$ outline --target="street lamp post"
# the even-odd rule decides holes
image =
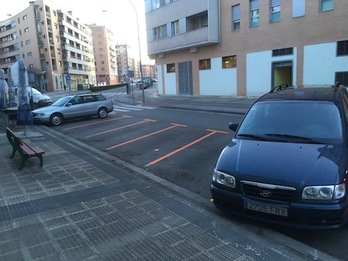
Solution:
[[[143,76],[142,66],[141,49],[140,36],[139,29],[138,14],[136,8],[131,0],[128,0],[129,2],[132,6],[134,10],[136,16],[137,30],[138,43],[139,53],[139,63],[141,79],[142,95],[142,102],[145,103],[144,85]]]

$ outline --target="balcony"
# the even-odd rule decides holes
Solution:
[[[149,55],[157,55],[169,52],[187,49],[207,45],[214,45],[220,42],[220,0],[192,0],[190,3],[190,8],[187,8],[187,1],[178,1],[166,6],[164,6],[146,14],[146,24],[148,35],[148,41],[147,43]]]
[[[162,53],[179,50],[186,49],[193,47],[197,47],[205,45],[215,44],[219,42],[217,38],[209,38],[209,28],[205,27],[200,29],[174,36],[165,38],[149,43],[148,44],[148,54],[150,55]]]

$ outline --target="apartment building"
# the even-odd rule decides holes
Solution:
[[[130,47],[126,44],[117,44],[116,47],[116,51],[117,59],[116,57],[117,62],[118,72],[120,82],[126,82],[128,76],[128,80],[129,80],[136,77],[135,70],[135,62],[134,58],[131,58],[129,52]]]
[[[117,58],[116,47],[113,39],[114,37],[113,33],[109,29],[104,26],[100,26],[93,24],[95,25],[87,25],[92,30],[93,46],[96,72],[97,84],[104,83],[107,85],[120,83],[119,82],[117,63]]]
[[[85,87],[86,85],[96,83],[94,62],[91,30],[77,19],[73,17],[71,12],[66,12],[55,7],[54,3],[47,0],[30,1],[30,5],[18,14],[14,15],[5,21],[0,22],[0,68],[5,71],[6,80],[8,76],[8,67],[20,59],[24,59],[27,66],[29,83],[39,89],[46,91],[57,91],[69,88],[72,90]]]
[[[334,84],[337,80],[348,86],[348,21],[346,17],[348,6],[346,1],[336,0],[190,0],[188,5],[188,0],[145,0],[146,23],[148,51],[150,58],[155,59],[157,66],[159,93],[174,95],[216,95],[239,96],[258,96],[269,91],[272,87],[283,84],[295,85],[308,84]]]

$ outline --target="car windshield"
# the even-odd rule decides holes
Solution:
[[[57,100],[57,101],[52,104],[52,106],[58,106],[60,107],[65,105],[72,97],[70,96],[66,97],[64,97]]]
[[[43,94],[39,91],[37,89],[28,87],[28,92],[32,92],[33,95],[40,95]]]
[[[255,139],[294,142],[336,142],[342,140],[342,126],[340,114],[338,109],[334,103],[325,101],[262,101],[253,105],[243,121],[236,135],[241,138],[243,137]]]

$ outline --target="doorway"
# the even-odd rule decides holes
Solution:
[[[179,95],[193,95],[193,88],[192,69],[192,61],[188,61],[190,62],[182,62],[178,63],[178,67],[179,71],[178,73],[179,81]]]
[[[290,86],[293,85],[292,79],[293,69],[293,65],[292,61],[284,61],[282,62],[274,62],[272,65],[272,88],[276,87],[277,86],[286,85]]]

